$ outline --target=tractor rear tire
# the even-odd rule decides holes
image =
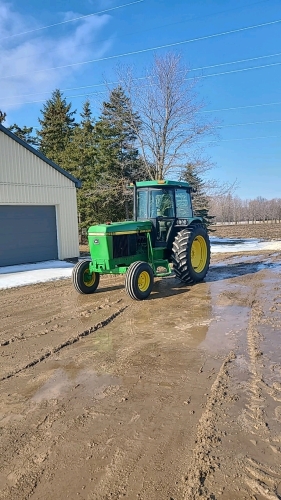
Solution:
[[[100,277],[99,273],[90,273],[89,269],[89,265],[90,261],[79,261],[73,269],[72,274],[72,281],[75,288],[79,293],[84,294],[90,294],[94,293],[98,286]]]
[[[145,262],[138,261],[131,264],[128,269],[126,273],[125,280],[125,289],[128,294],[132,299],[137,300],[143,300],[147,298],[150,294],[152,290],[154,281],[154,277],[152,269],[150,265]]]
[[[182,282],[190,284],[197,283],[203,280],[208,272],[210,261],[210,243],[207,231],[203,224],[194,224],[178,233],[173,244],[172,255],[173,269],[176,275]]]

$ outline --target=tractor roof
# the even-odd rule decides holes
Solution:
[[[136,186],[139,188],[144,187],[160,187],[164,186],[189,188],[190,184],[186,182],[181,181],[161,180],[151,180],[149,181],[144,181],[136,182]]]

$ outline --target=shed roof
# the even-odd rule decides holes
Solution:
[[[34,148],[14,134],[9,130],[7,128],[0,124],[0,131],[1,131],[19,144],[48,164],[53,168],[69,179],[74,183],[77,188],[80,188],[82,184],[81,181],[76,178],[49,159],[40,152]]]

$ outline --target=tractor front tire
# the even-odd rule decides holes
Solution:
[[[128,269],[125,276],[125,289],[128,294],[132,299],[139,300],[143,300],[147,298],[150,294],[152,290],[154,281],[154,277],[152,269],[150,265],[145,262],[138,261],[131,264]]]
[[[90,273],[89,266],[90,261],[79,261],[73,269],[72,274],[72,281],[75,288],[79,293],[84,294],[90,294],[94,293],[98,286],[100,277],[99,273]]]
[[[178,233],[173,244],[172,255],[173,269],[176,275],[182,282],[190,284],[197,283],[203,280],[208,272],[210,261],[210,243],[207,231],[203,224],[194,224]]]

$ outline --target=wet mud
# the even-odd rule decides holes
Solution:
[[[60,281],[0,291],[0,333],[1,356],[0,379],[0,430],[1,442],[0,465],[0,498],[4,500],[48,500],[52,498],[101,500],[126,498],[140,500],[194,500],[199,499],[246,500],[281,499],[281,259],[278,252],[215,255],[205,282],[188,288],[173,277],[157,280],[150,298],[142,302],[132,301],[125,293],[122,278],[103,277],[97,292],[91,296],[82,296],[76,293],[69,280]]]

